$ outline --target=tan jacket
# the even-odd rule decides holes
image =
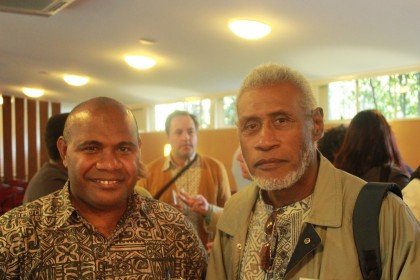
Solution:
[[[331,163],[321,156],[320,166],[313,196],[312,207],[306,224],[287,268],[285,279],[297,279],[301,278],[320,279],[362,279],[353,237],[352,218],[354,204],[358,194],[365,182],[358,178],[333,167]],[[384,200],[381,210],[379,224],[382,267],[382,279],[414,279],[420,276],[420,226],[404,202],[393,194],[389,194]],[[254,185],[236,194],[227,203],[217,226],[218,230],[210,257],[210,261],[206,279],[210,280],[239,279],[239,274],[249,222],[258,193],[258,188]]]
[[[226,170],[222,163],[219,161],[210,157],[199,155],[201,175],[198,193],[204,196],[209,203],[223,208],[225,203],[230,197],[230,186]],[[157,193],[165,184],[171,180],[172,174],[170,170],[162,170],[165,162],[165,158],[160,158],[147,165],[148,173],[147,178],[138,182],[137,187],[142,186],[148,190],[154,198]],[[172,184],[162,195],[159,200],[173,205],[172,190],[176,189],[176,184]],[[198,231],[200,237],[204,244],[207,242],[207,234],[202,224]],[[214,207],[215,214],[219,213],[222,209]],[[212,218],[214,217],[218,218],[219,215],[213,215]]]

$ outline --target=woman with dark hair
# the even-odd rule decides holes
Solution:
[[[408,173],[399,151],[393,134],[390,126],[383,115],[377,110],[364,110],[355,115],[349,126],[343,143],[337,155],[334,163],[336,167],[355,175],[369,182],[393,182],[399,185],[401,189],[405,187],[409,181]]]

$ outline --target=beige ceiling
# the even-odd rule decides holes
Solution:
[[[418,67],[420,63],[420,0],[371,0],[367,1],[307,0],[290,1],[284,0],[255,1],[244,0],[77,0],[55,15],[48,17],[0,12],[0,92],[6,95],[22,96],[19,89],[23,86],[35,86],[47,89],[43,100],[61,101],[71,105],[95,96],[106,96],[113,97],[129,105],[171,101],[191,96],[207,96],[215,94],[234,93],[246,73],[256,65],[267,62],[282,63],[298,69],[313,80],[400,68]],[[227,28],[227,21],[232,18],[250,18],[264,21],[271,24],[273,31],[266,39],[259,41],[248,41],[234,37]],[[124,61],[122,56],[127,53],[150,54],[158,58],[158,65],[152,70],[145,72],[133,70]],[[69,86],[60,78],[63,73],[89,74],[91,81],[86,87],[78,88]],[[155,45],[144,45],[138,42],[141,37],[157,41]]]

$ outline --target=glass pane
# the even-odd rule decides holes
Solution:
[[[420,110],[419,106],[420,100],[420,72],[415,73],[400,74],[363,78],[355,81],[345,82],[336,82],[328,84],[329,112],[329,119],[333,120],[342,119],[351,119],[358,111],[369,109],[376,109],[381,111],[387,119],[416,117],[420,117]]]
[[[226,126],[235,126],[236,118],[236,96],[226,96],[224,97],[223,98],[223,125]]]
[[[211,123],[211,99],[205,99],[201,100],[197,100],[184,102],[179,102],[167,104],[161,104],[155,105],[155,131],[163,131],[165,128],[165,123],[167,116],[176,110],[188,111],[190,113],[194,114],[197,118],[201,128],[206,128],[210,127]]]
[[[329,84],[328,86],[329,114],[328,119],[332,120],[351,119],[355,115],[357,111],[356,96],[356,81],[352,81],[334,82]]]

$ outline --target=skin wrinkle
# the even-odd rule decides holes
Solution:
[[[322,113],[321,109],[302,108],[302,94],[299,88],[289,82],[281,82],[277,84],[246,90],[241,94],[237,104],[238,112],[238,131],[244,159],[253,178],[261,188],[268,191],[268,195],[273,198],[273,205],[282,200],[281,204],[301,199],[312,193],[317,171],[316,148],[316,142],[323,133]]]

